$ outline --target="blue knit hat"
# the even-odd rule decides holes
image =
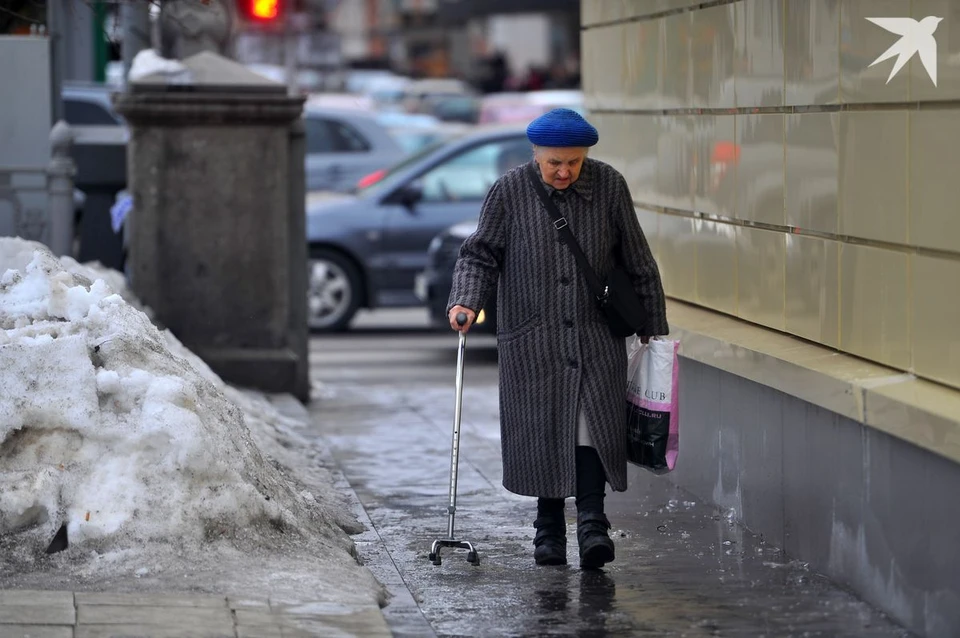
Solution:
[[[530,142],[538,146],[551,147],[589,147],[595,145],[599,139],[598,131],[576,111],[566,108],[556,108],[533,120],[527,128],[526,133]]]

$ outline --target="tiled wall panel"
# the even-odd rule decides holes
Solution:
[[[696,219],[694,225],[696,253],[696,300],[701,304],[731,314],[736,314],[738,281],[737,270],[737,228],[729,224]]]
[[[658,158],[658,150],[660,135],[659,117],[645,114],[624,114],[622,134],[623,160],[617,167],[623,173],[635,201],[645,202],[649,204],[660,204],[657,196],[659,163]]]
[[[736,18],[737,41],[734,54],[736,65],[736,106],[741,107],[759,107],[780,106],[784,104],[785,85],[784,80],[784,66],[785,42],[783,28],[783,0],[742,0],[732,5]]]
[[[841,235],[906,245],[908,212],[907,207],[907,127],[908,117],[906,111],[861,111],[840,113],[839,184],[841,201],[839,231]]]
[[[839,3],[826,3],[819,0],[790,0],[784,3],[785,15],[784,68],[786,105],[822,105],[838,103],[840,98],[839,65]]]
[[[960,107],[944,101],[960,99],[960,4],[949,0],[742,0],[705,6],[681,0],[583,0],[583,62],[586,102],[603,140],[593,153],[623,171],[638,208],[638,216],[657,257],[667,294],[960,388],[960,185],[955,169],[960,163]],[[866,18],[911,17],[919,20],[931,15],[944,18],[936,26],[938,62],[936,85],[917,56],[891,77],[894,59],[872,64],[898,37]]]
[[[938,381],[960,387],[960,296],[957,292],[960,287],[960,261],[926,256],[916,256],[912,261],[910,274],[911,294],[911,344],[914,365],[918,373]]]
[[[693,100],[694,105],[706,107],[731,107],[735,106],[734,75],[734,53],[737,43],[734,5],[722,5],[691,12],[690,45]]]
[[[933,34],[937,45],[938,60],[937,71],[937,82],[935,85],[923,65],[918,59],[912,59],[908,66],[911,91],[910,101],[956,99],[960,98],[960,31],[960,4],[953,0],[911,0],[912,18],[922,20],[928,16],[933,16],[942,18]]]
[[[960,253],[960,180],[957,175],[960,164],[960,109],[916,111],[909,114],[910,122],[909,132],[910,146],[907,156],[909,163],[909,235],[910,243],[917,246]]]
[[[909,368],[911,363],[910,345],[910,317],[909,256],[903,252],[862,245],[842,244],[840,251],[840,348],[868,359],[903,369]]]
[[[777,329],[785,329],[785,235],[782,233],[747,227],[734,227],[736,231],[738,298],[737,314],[745,319]]]
[[[789,113],[784,116],[784,176],[785,222],[787,226],[802,230],[836,235],[839,231],[839,201],[840,113]]]
[[[871,66],[872,62],[897,41],[898,36],[869,21],[868,17],[907,17],[910,11],[910,3],[903,0],[843,0],[840,4],[840,47],[839,51],[840,69],[841,101],[847,103],[867,103],[904,102],[910,100],[910,74],[908,68],[891,77],[894,59]]]
[[[689,302],[697,302],[696,289],[697,259],[695,225],[692,218],[661,214],[659,222],[659,254],[658,261],[665,293],[669,296]]]
[[[660,109],[662,104],[661,87],[663,80],[663,70],[664,34],[658,21],[637,21],[623,24],[623,44],[624,50],[622,91],[624,96],[618,107],[630,109]]]
[[[839,265],[840,243],[832,240],[786,233],[784,237],[785,243],[785,330],[790,333],[832,347],[839,347],[839,296],[840,292]]]
[[[736,115],[736,131],[740,152],[736,173],[737,192],[736,207],[738,219],[782,226],[785,220],[784,193],[784,115],[778,113]]]

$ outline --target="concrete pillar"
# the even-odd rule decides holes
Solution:
[[[162,323],[228,382],[276,392],[290,392],[305,402],[309,397],[306,312],[306,240],[305,236],[302,132],[298,129],[304,98],[288,96],[283,85],[254,74],[235,62],[209,51],[183,59],[186,71],[177,77],[151,76],[127,84],[127,91],[115,96],[115,108],[130,124],[132,131],[128,152],[128,178],[134,206],[129,218],[128,257],[134,290]]]
[[[92,7],[83,0],[49,0],[60,4],[58,15],[59,43],[58,52],[61,64],[62,80],[68,81],[91,82],[95,80],[94,60],[95,56],[94,29],[95,20]]]

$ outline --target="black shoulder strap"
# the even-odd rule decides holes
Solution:
[[[599,299],[604,297],[604,287],[594,271],[572,233],[565,219],[547,193],[536,170],[534,162],[530,162],[526,168],[527,176],[544,207],[553,220],[553,225],[572,253],[594,295]]]

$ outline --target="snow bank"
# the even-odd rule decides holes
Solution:
[[[15,536],[39,554],[64,524],[71,546],[117,551],[157,542],[195,548],[219,539],[240,536],[255,544],[270,545],[278,534],[311,537],[347,555],[354,545],[342,528],[352,525],[349,517],[338,504],[326,508],[309,492],[296,490],[274,465],[267,462],[255,444],[238,401],[254,412],[265,409],[224,383],[170,334],[160,332],[145,314],[125,301],[104,279],[90,280],[90,270],[66,258],[62,263],[40,244],[0,237],[0,537]]]
[[[143,49],[134,58],[127,76],[129,81],[135,82],[153,74],[161,74],[174,75],[182,72],[187,68],[178,60],[168,59],[164,58],[154,49]]]

